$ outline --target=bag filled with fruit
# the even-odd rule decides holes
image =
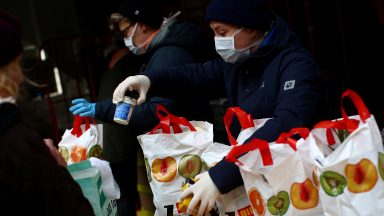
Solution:
[[[220,195],[216,203],[219,209],[220,215],[232,215],[234,216],[251,215],[252,211],[250,203],[248,199],[247,193],[244,186],[240,186],[226,194]],[[242,110],[238,107],[229,107],[224,116],[224,125],[226,129],[229,141],[232,146],[237,145],[237,141],[232,135],[229,129],[233,121],[235,120],[234,117],[236,117],[241,126],[242,130],[239,136],[244,137],[248,137],[253,134],[253,132],[262,126],[269,119],[257,120],[253,120],[251,116]],[[215,143],[206,149],[202,156],[203,162],[207,165],[208,169],[213,166],[218,162],[222,160],[228,153],[231,149],[231,146],[226,145],[218,143]]]
[[[309,129],[305,128],[293,128],[290,132],[281,134],[275,142],[269,143],[263,140],[254,139],[246,144],[233,147],[226,157],[227,160],[236,163],[239,167],[253,212],[257,215],[306,215],[310,216],[315,215],[323,215],[321,206],[319,200],[318,188],[312,177],[313,164],[306,157],[309,153],[309,149],[304,138],[309,135]],[[294,134],[303,137],[297,141],[293,138]]]
[[[254,119],[248,114],[236,107],[228,109],[224,118],[224,122],[232,149],[227,155],[226,159],[237,164],[240,168],[244,183],[246,194],[255,215],[321,215],[321,208],[319,205],[317,187],[313,185],[311,176],[312,166],[311,161],[305,159],[304,155],[309,155],[309,148],[303,143],[305,139],[301,139],[297,142],[292,136],[296,134],[302,137],[307,137],[309,133],[309,129],[303,128],[292,129],[289,133],[282,133],[277,142],[267,143],[266,141],[255,139],[243,145],[243,144],[252,134],[266,123],[270,119]],[[232,135],[229,126],[234,114],[236,115],[242,129],[236,140]],[[300,197],[300,192],[305,198]],[[253,151],[258,149],[260,151]],[[239,160],[236,159],[241,156]]]
[[[246,191],[244,186],[241,186],[225,194],[219,196],[216,202],[220,215],[232,215],[236,216],[249,215],[248,213],[252,212],[249,200],[248,199]],[[208,147],[204,152],[201,157],[203,161],[203,165],[206,170],[214,166],[226,156],[231,149],[231,146],[219,143],[215,143]]]
[[[81,117],[76,115],[74,120],[73,129],[67,129],[63,135],[61,140],[58,145],[60,152],[66,161],[68,165],[79,162],[91,157],[96,157],[102,159],[103,150],[102,139],[102,124],[96,124],[92,118],[86,117]]]
[[[182,117],[178,117],[171,114],[162,105],[158,105],[156,113],[160,121],[158,125],[149,132],[137,137],[142,149],[147,170],[147,174],[151,189],[153,193],[153,199],[156,210],[155,215],[187,215],[184,209],[179,207],[180,204],[178,200],[182,187],[188,179],[192,179],[203,171],[203,164],[201,159],[201,155],[207,147],[213,143],[213,127],[211,123],[200,121],[189,121]]]
[[[351,100],[359,115],[348,116],[342,104],[341,108],[342,118],[335,120],[321,122],[317,124],[311,132],[307,140],[310,147],[311,158],[313,159],[318,180],[320,184],[319,194],[325,215],[346,215],[350,216],[359,215],[378,215],[384,212],[384,163],[383,144],[380,132],[374,116],[370,113],[361,98],[353,90],[347,90],[342,95],[342,102],[346,97]]]

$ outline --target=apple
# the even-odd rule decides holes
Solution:
[[[295,208],[305,210],[303,209],[308,209],[313,208],[317,206],[319,201],[319,196],[318,191],[312,182],[308,177],[304,182],[296,182],[292,184],[290,191],[290,195],[292,204]]]
[[[347,180],[347,187],[350,192],[355,193],[359,193],[366,192],[372,189],[375,185],[378,179],[378,176],[376,168],[373,162],[372,162],[368,159],[365,158],[360,160],[357,164],[347,164],[345,168],[345,173]]]
[[[172,181],[175,177],[177,172],[177,168],[176,161],[173,157],[167,157],[163,159],[157,158],[152,162],[152,171],[154,179],[155,179],[160,182],[168,182]]]

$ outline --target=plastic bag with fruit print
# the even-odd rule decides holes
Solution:
[[[270,119],[254,119],[253,121],[251,116],[238,108],[232,108],[225,115],[224,122],[229,122],[231,118],[231,112],[237,115],[242,129],[236,140],[232,135],[226,123],[225,124],[229,140],[232,145],[232,149],[228,154],[226,158],[228,161],[235,162],[240,168],[244,183],[246,193],[252,208],[254,215],[321,215],[321,208],[318,201],[319,200],[317,189],[312,180],[312,164],[307,160],[303,159],[302,155],[308,155],[309,148],[302,144],[304,139],[300,139],[297,143],[291,136],[297,134],[306,137],[309,133],[309,129],[303,128],[292,129],[289,133],[283,133],[276,142],[269,143],[262,140],[255,139],[247,143],[243,144],[252,134],[266,123]],[[298,148],[302,150],[300,153],[296,151]],[[304,198],[303,202],[300,198]],[[241,156],[241,159],[236,159]]]
[[[248,197],[247,193],[244,186],[240,186],[233,190],[228,193],[219,196],[216,203],[219,209],[220,215],[245,216],[253,215],[250,203]],[[262,126],[269,119],[257,120],[253,120],[251,116],[242,110],[238,107],[229,107],[224,116],[224,125],[226,129],[230,144],[233,146],[238,144],[236,140],[232,135],[229,129],[235,116],[243,129],[240,133],[244,137],[249,137],[253,132]],[[201,157],[208,168],[212,167],[218,162],[222,160],[228,153],[231,149],[231,146],[226,145],[218,143],[214,143],[214,144],[207,148]]]
[[[271,143],[259,139],[255,139],[245,144],[233,147],[226,158],[228,161],[233,162],[239,166],[246,190],[253,210],[256,215],[281,215],[304,216],[323,215],[319,198],[318,185],[312,174],[313,172],[313,164],[307,158],[309,154],[309,149],[304,138],[309,134],[309,129],[305,128],[294,128],[287,133],[282,133],[276,141]],[[299,135],[303,138],[296,140],[291,136]]]
[[[60,152],[66,161],[68,165],[82,161],[87,159],[91,157],[94,157],[102,159],[103,154],[103,150],[102,139],[103,141],[102,132],[102,124],[96,124],[92,118],[86,117],[81,117],[76,115],[74,119],[73,129],[67,129],[63,135],[61,140],[58,145]]]
[[[153,195],[153,201],[156,208],[155,215],[163,216],[170,215],[189,215],[185,213],[186,209],[178,199],[181,193],[182,187],[189,179],[193,179],[197,175],[204,171],[201,155],[207,147],[213,143],[213,127],[211,123],[200,121],[189,121],[182,117],[178,117],[171,114],[162,105],[158,105],[156,113],[160,121],[158,125],[148,133],[141,135],[137,137],[143,151],[144,158],[147,169],[148,178]],[[205,215],[218,215],[214,209],[211,214]]]
[[[317,177],[320,184],[319,193],[325,215],[346,215],[350,216],[373,215],[381,215],[384,210],[384,162],[383,145],[382,140],[378,126],[374,117],[368,110],[361,98],[353,90],[347,90],[342,95],[342,103],[347,97],[351,100],[359,115],[348,116],[343,106],[341,106],[342,118],[336,120],[320,122],[314,128],[307,139],[311,150],[310,153],[316,167]]]

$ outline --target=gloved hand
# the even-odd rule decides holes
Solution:
[[[73,115],[77,115],[78,114],[82,117],[95,117],[95,108],[96,104],[95,103],[91,103],[85,99],[83,98],[79,98],[72,101],[72,105],[69,110],[71,111]]]
[[[137,105],[139,105],[144,102],[145,102],[146,98],[146,95],[150,87],[150,81],[148,77],[144,75],[137,75],[135,76],[130,76],[120,83],[114,91],[113,96],[113,103],[116,103],[122,101],[126,91],[128,90],[130,91],[135,90],[139,92],[139,97],[137,101]]]
[[[202,216],[207,213],[213,208],[216,201],[220,194],[216,186],[213,182],[207,171],[196,176],[195,179],[198,181],[190,187],[181,193],[179,199],[180,201],[189,196],[193,194],[193,197],[187,209],[187,213],[191,215],[191,214],[195,215],[197,210],[195,210],[196,205],[200,202],[200,205],[196,216]]]

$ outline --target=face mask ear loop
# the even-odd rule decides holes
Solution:
[[[243,29],[244,28],[240,28],[236,30],[232,36],[233,44],[232,42],[233,46],[233,49],[236,50],[238,50],[234,47],[236,47],[235,44],[235,36],[240,33]]]
[[[131,35],[123,38],[125,39],[123,40],[127,40],[127,39],[131,41],[131,43],[135,48],[135,45],[133,43],[133,37],[136,31],[137,25],[138,24],[137,21],[134,27]]]
[[[163,22],[161,26],[162,28],[170,21],[174,19],[181,14],[181,11],[177,11],[176,13],[172,15],[171,13],[167,19],[167,17],[163,17]]]
[[[249,49],[255,46],[257,46],[261,44],[265,37],[265,34],[263,37],[253,43],[246,47],[242,49],[237,49],[234,47],[235,50],[239,52],[241,52],[245,50]],[[233,38],[234,40],[234,36],[238,34],[242,29],[243,31],[243,28],[242,28],[238,30],[237,30],[234,35]],[[235,47],[235,40],[233,44],[234,44]]]
[[[140,49],[140,48],[148,46],[149,43],[159,31],[160,29],[152,33],[148,39],[140,45],[138,46],[136,46],[133,44],[133,38],[134,34],[136,31],[138,23],[136,23],[134,28],[133,31],[132,35],[130,36],[132,41],[133,46],[134,46],[136,47],[134,48]]]
[[[138,23],[136,21],[136,23],[134,27],[131,35],[127,37],[131,37],[133,41],[133,37],[136,31]]]

